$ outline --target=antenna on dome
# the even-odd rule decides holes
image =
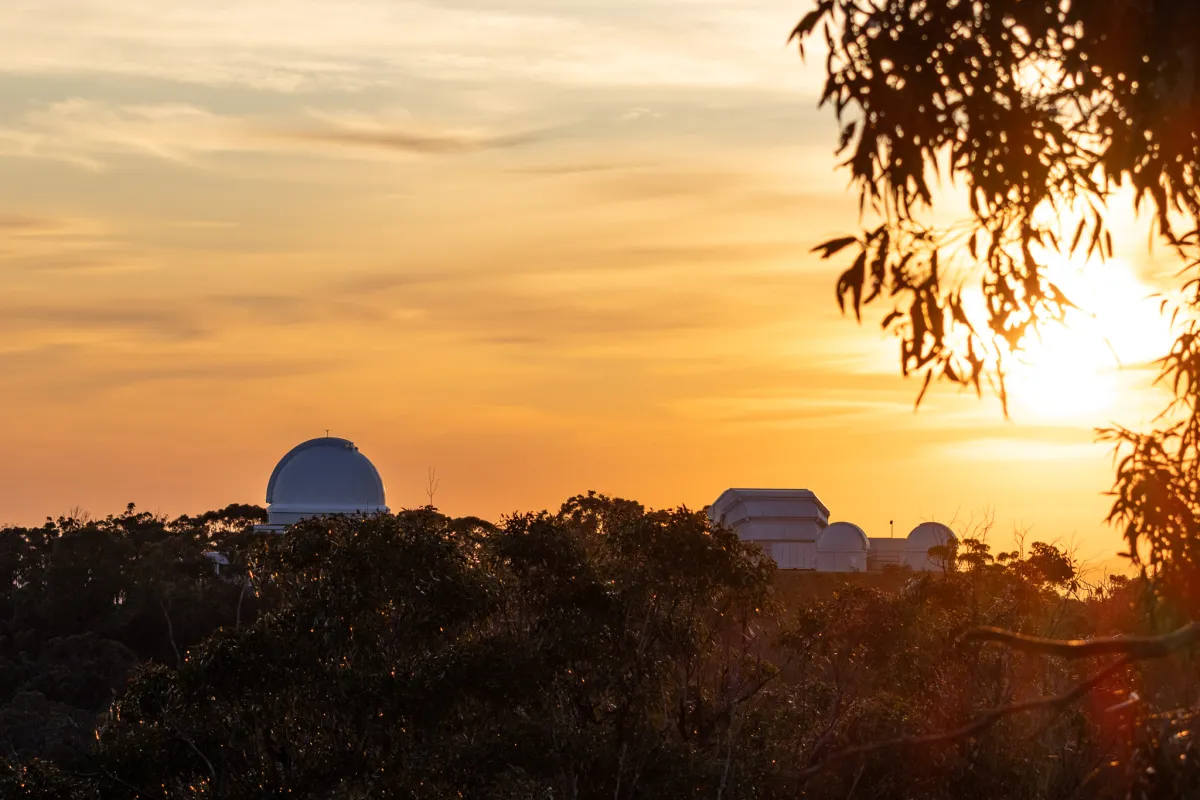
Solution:
[[[329,438],[330,433],[329,432],[330,429],[325,429],[326,433],[326,438]]]

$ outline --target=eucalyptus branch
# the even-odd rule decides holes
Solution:
[[[1200,642],[1200,623],[1191,622],[1170,633],[1153,636],[1117,636],[1085,640],[1062,640],[1026,635],[998,628],[986,627],[971,629],[962,636],[965,641],[997,642],[1018,650],[1073,659],[1109,655],[1121,655],[1117,659],[1064,693],[993,708],[986,711],[973,721],[953,730],[916,736],[901,737],[838,751],[816,765],[800,773],[801,777],[812,777],[836,762],[857,756],[892,748],[935,745],[971,737],[987,729],[1006,716],[1039,709],[1057,710],[1069,705],[1125,666],[1136,661],[1163,657]]]
[[[835,763],[854,757],[889,749],[938,745],[971,737],[984,731],[1005,717],[1017,714],[1041,709],[1058,710],[1069,705],[1082,697],[1099,684],[1136,659],[1132,656],[1122,656],[1063,693],[989,709],[970,723],[948,731],[890,739],[837,751],[818,764],[800,772],[800,778],[808,778],[817,775]]]
[[[1191,622],[1170,633],[1152,636],[1117,636],[1084,640],[1061,640],[1031,636],[991,627],[977,628],[967,631],[962,638],[968,641],[989,641],[1002,643],[1015,649],[1072,659],[1103,655],[1123,654],[1131,660],[1140,660],[1160,658],[1200,642],[1200,623]]]

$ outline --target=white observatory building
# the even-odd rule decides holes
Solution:
[[[856,572],[879,571],[890,565],[909,568],[915,571],[936,571],[942,568],[940,559],[930,556],[929,549],[958,541],[952,531],[940,522],[922,522],[904,538],[870,537],[858,526],[849,522],[829,522],[830,511],[812,491],[801,489],[731,489],[725,491],[709,508],[709,519],[736,532],[742,540],[758,543],[781,569],[827,572]]]
[[[383,483],[378,471],[369,459],[349,440],[328,436],[304,442],[291,449],[277,464],[269,479],[266,492],[268,522],[255,528],[261,531],[283,532],[290,525],[306,518],[336,515],[366,515],[388,512]]]

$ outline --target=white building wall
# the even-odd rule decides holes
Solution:
[[[867,571],[866,552],[817,552],[817,570],[823,572],[863,572]]]
[[[881,570],[889,565],[906,566],[917,572],[926,572],[941,571],[943,566],[938,559],[930,558],[928,554],[927,542],[913,543],[906,539],[878,538],[872,537],[871,542],[871,551],[872,569]]]
[[[929,572],[938,571],[942,571],[943,565],[939,559],[934,559],[929,556],[927,551],[923,551],[919,549],[911,549],[906,552],[905,557],[905,563],[915,571]]]
[[[899,567],[907,564],[907,540],[903,539],[871,537],[870,542],[870,548],[872,564],[872,569],[881,570],[890,565]]]
[[[816,569],[816,551],[814,542],[764,541],[758,542],[766,554],[774,560],[780,569],[790,569],[809,570]]]
[[[800,541],[815,542],[824,526],[815,519],[805,518],[783,518],[759,517],[736,523],[733,528],[743,540],[756,541]]]

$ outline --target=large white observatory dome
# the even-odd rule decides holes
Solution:
[[[852,523],[842,521],[833,523],[826,527],[817,540],[817,551],[842,552],[866,552],[870,546],[868,537],[860,527]]]
[[[341,514],[368,514],[388,511],[382,479],[372,462],[350,441],[334,437],[324,437],[310,440],[296,446],[279,461],[270,478],[266,494],[269,527],[285,526],[308,517]]]

